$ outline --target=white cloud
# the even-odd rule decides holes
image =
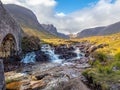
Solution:
[[[56,16],[61,17],[65,17],[67,15],[65,13],[61,12],[60,13],[56,13]]]
[[[33,5],[34,6],[39,5],[52,6],[56,5],[56,2],[53,0],[26,0],[26,3],[29,5]]]
[[[21,5],[26,7],[30,9],[36,14],[38,19],[39,19],[40,23],[49,23],[53,24],[57,27],[58,31],[68,33],[75,33],[87,28],[101,26],[107,25],[120,21],[120,0],[116,0],[114,3],[110,3],[114,0],[98,0],[100,1],[95,4],[92,4],[91,6],[78,11],[75,11],[67,15],[62,12],[60,13],[55,12],[55,10],[54,9],[57,4],[56,0],[1,0],[5,3],[13,3]]]
[[[20,4],[20,2],[16,0],[0,0],[3,1],[5,4],[10,3]]]

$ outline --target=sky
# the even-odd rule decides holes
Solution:
[[[63,13],[68,14],[75,11],[82,9],[86,7],[88,7],[92,4],[94,4],[98,1],[100,0],[55,0],[58,2],[55,8],[56,11],[59,12],[65,12]]]
[[[52,24],[56,27],[58,31],[67,34],[76,33],[88,28],[91,28],[96,27],[109,25],[116,22],[120,21],[120,0],[0,0],[5,4],[15,4],[23,6],[28,8],[32,10],[36,15],[38,19],[41,24]]]

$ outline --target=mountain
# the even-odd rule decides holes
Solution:
[[[54,35],[57,35],[58,33],[56,27],[55,27],[51,24],[46,25],[48,24],[41,24],[44,29],[45,30]]]
[[[105,27],[100,33],[100,35],[107,35],[116,33],[120,32],[120,22],[116,22],[118,23],[115,23]]]
[[[97,36],[108,35],[118,33],[120,32],[120,22],[118,22],[107,26],[101,27],[92,28],[86,29],[78,33],[77,34],[77,38],[89,37],[93,36]]]
[[[50,24],[41,24],[44,29],[45,30],[54,35],[62,38],[67,38],[65,39],[69,38],[69,36],[59,32],[57,32],[57,29],[54,25]]]
[[[62,33],[58,32],[58,36],[63,38],[68,39],[70,38],[69,35],[66,35]]]
[[[42,30],[43,29],[41,25],[39,23],[34,13],[30,10],[21,6],[16,5],[12,4],[8,4],[4,5],[4,6],[8,11],[16,20],[17,21],[18,21],[21,26],[24,27],[29,27],[35,29]]]
[[[23,30],[26,34],[31,35],[37,36],[41,39],[44,38],[42,39],[52,38],[50,39],[55,38],[59,38],[59,36],[53,33],[57,33],[57,30],[54,30],[52,26],[51,28],[53,29],[50,29],[50,31],[44,26],[39,23],[35,14],[30,10],[24,7],[13,4],[4,4],[4,6],[11,15],[21,26]]]

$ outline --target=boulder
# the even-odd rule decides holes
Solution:
[[[39,50],[39,51],[36,52],[36,61],[41,62],[48,61],[49,60],[49,56],[47,55],[43,52]]]

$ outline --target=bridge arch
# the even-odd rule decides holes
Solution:
[[[13,35],[9,33],[9,34],[6,35],[3,39],[1,45],[1,52],[2,50],[1,55],[2,58],[16,55],[17,53],[17,45],[14,35]]]

